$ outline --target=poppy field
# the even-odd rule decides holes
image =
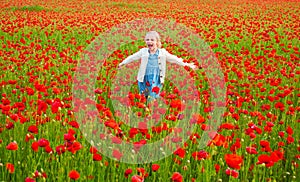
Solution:
[[[155,181],[169,182],[199,181],[300,181],[300,162],[300,100],[300,86],[299,19],[300,3],[295,0],[244,0],[162,1],[122,1],[68,0],[62,1],[16,0],[1,2],[0,45],[0,95],[0,181],[126,181],[130,182]],[[157,31],[162,34],[162,47],[187,62],[196,64],[199,69],[194,70],[184,67],[165,73],[171,75],[160,92],[164,104],[152,103],[154,107],[149,108],[144,96],[138,93],[135,73],[128,72],[118,77],[128,78],[130,83],[127,91],[119,96],[112,96],[112,91],[119,91],[126,82],[114,80],[120,72],[117,68],[119,63],[145,45],[143,38],[132,35],[132,39],[114,48],[111,54],[106,57],[96,75],[90,75],[93,66],[84,67],[83,57],[89,45],[114,27],[133,21],[147,18],[154,18],[177,23],[186,27],[203,40],[214,54],[223,76],[225,93],[224,111],[216,132],[208,134],[209,140],[204,147],[199,147],[200,140],[212,125],[210,121],[213,114],[212,99],[216,94],[207,70],[184,46],[193,44],[193,40],[188,38],[182,45],[166,37],[167,33]],[[91,135],[108,141],[113,145],[104,147],[89,140],[83,129],[88,127],[93,118],[85,118],[81,123],[75,115],[83,111],[74,102],[87,88],[82,86],[73,87],[78,81],[75,75],[79,72],[89,75],[81,81],[91,85],[95,98],[86,98],[84,104],[92,102],[97,110],[97,117],[101,120],[96,124],[105,127],[105,133],[100,133],[94,128],[89,129]],[[157,153],[167,156],[150,162],[122,162],[126,155],[117,147],[124,143],[130,143],[134,146],[132,153],[137,153],[148,145],[161,139],[175,144],[176,148],[169,156],[162,148],[150,150],[148,158]],[[186,140],[180,136],[185,130],[179,123],[187,118],[182,109],[190,109],[188,102],[192,97],[185,96],[191,93],[190,86],[184,91],[185,85],[192,85],[196,90],[197,109],[193,110],[188,122],[194,129],[186,134]],[[124,119],[130,113],[140,119],[152,116],[153,123],[148,122],[130,123]],[[180,78],[185,73],[190,75],[179,84],[174,84],[171,78]],[[104,39],[113,42],[117,42],[113,34]],[[103,151],[111,151],[111,155],[106,155]],[[106,49],[105,41],[100,50]],[[132,64],[137,69],[139,62]],[[124,104],[117,108],[118,103]],[[172,132],[175,137],[169,137]],[[121,43],[122,37],[118,37]]]

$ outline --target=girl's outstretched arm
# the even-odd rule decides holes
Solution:
[[[142,54],[142,49],[132,55],[129,56],[121,62],[118,66],[120,68],[122,66],[130,63],[141,58]]]
[[[193,69],[195,69],[198,67],[192,63],[187,63],[183,62],[183,59],[182,58],[178,58],[178,57],[169,53],[168,51],[164,50],[166,55],[166,59],[168,62],[177,64],[181,66],[187,66]]]

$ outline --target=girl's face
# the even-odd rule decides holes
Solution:
[[[147,36],[146,34],[145,41],[145,42],[151,53],[155,53],[158,47],[157,46],[157,40],[154,35],[148,34]]]

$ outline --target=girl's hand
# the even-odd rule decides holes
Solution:
[[[118,65],[118,69],[122,69],[120,68],[124,65],[121,63]]]
[[[194,63],[186,63],[187,66],[194,70],[198,68]]]

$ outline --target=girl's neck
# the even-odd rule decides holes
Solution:
[[[154,49],[156,50],[149,50],[150,54],[155,54],[157,52],[158,48]]]

